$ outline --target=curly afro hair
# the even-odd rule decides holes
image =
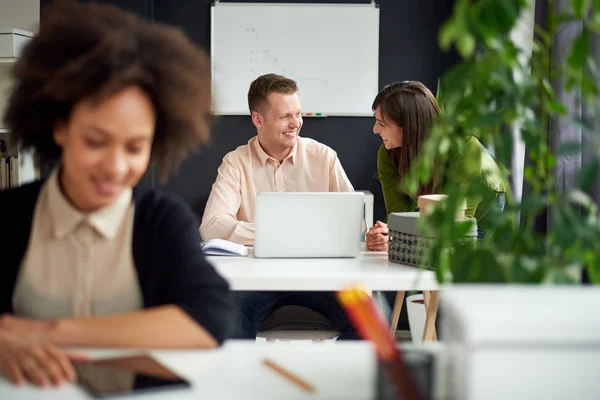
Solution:
[[[8,102],[4,119],[8,127],[22,146],[33,148],[42,160],[59,159],[62,151],[54,142],[52,133],[55,122],[68,119],[73,108],[82,99],[91,97],[98,102],[133,84],[139,87],[150,97],[156,112],[155,136],[152,147],[152,163],[158,166],[160,180],[164,182],[190,152],[209,140],[209,122],[211,109],[210,66],[207,55],[193,44],[179,29],[147,21],[113,6],[100,4],[82,4],[72,0],[58,0],[43,11],[39,32],[28,44],[13,69],[15,83]]]

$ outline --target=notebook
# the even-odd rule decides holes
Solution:
[[[233,256],[248,256],[248,248],[243,245],[239,244],[229,241],[221,239],[213,239],[202,243],[201,247],[205,255]]]

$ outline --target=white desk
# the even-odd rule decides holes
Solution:
[[[394,263],[388,261],[386,252],[373,252],[363,251],[358,258],[332,258],[324,259],[320,258],[294,259],[255,259],[250,248],[248,257],[214,256],[207,257],[217,270],[230,284],[233,290],[248,290],[315,291],[336,291],[350,284],[361,282],[367,285],[370,289],[375,291],[438,290],[438,285],[434,272]]]
[[[439,287],[434,272],[394,263],[388,261],[387,252],[376,252],[362,251],[358,258],[316,258],[294,259],[258,259],[254,257],[252,248],[250,248],[248,257],[216,256],[206,257],[230,284],[233,290],[264,291],[335,291],[352,284],[361,283],[375,291],[398,291],[392,314],[391,331],[395,331],[398,323],[405,293],[409,290],[420,290],[424,292],[427,317],[423,336],[423,340],[436,340],[435,326],[439,299]]]
[[[192,400],[219,399],[373,399],[375,394],[376,361],[373,349],[368,342],[346,342],[314,344],[259,344],[248,341],[230,341],[221,349],[206,351],[152,351],[154,355],[166,365],[192,382],[192,389],[167,391],[149,395],[137,395],[134,399]],[[39,389],[30,385],[18,389],[0,376],[0,399],[37,400],[75,400],[92,398],[76,385],[67,385],[58,389]],[[261,364],[264,357],[269,358],[315,386],[317,390],[310,395]],[[97,358],[123,354],[123,351],[95,351],[87,352]]]

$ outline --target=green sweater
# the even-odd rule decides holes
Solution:
[[[471,184],[477,176],[481,177],[489,189],[489,196],[481,197],[468,197],[466,215],[470,217],[474,217],[479,221],[488,209],[490,201],[499,193],[506,192],[506,185],[499,166],[493,157],[476,137],[471,137],[466,140],[466,150],[461,157],[449,157],[449,161],[442,173],[442,178],[440,182],[436,182],[436,187],[448,184],[467,185]],[[382,145],[378,152],[378,176],[381,183],[387,213],[412,211],[416,210],[416,199],[405,193],[400,182],[398,170],[393,164],[390,152]]]

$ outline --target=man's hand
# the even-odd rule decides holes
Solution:
[[[366,240],[365,238],[367,249],[370,251],[387,251],[389,238],[388,234],[389,232],[387,224],[380,221],[377,221],[374,226],[370,228],[366,235]]]
[[[52,385],[57,386],[65,382],[71,382],[75,380],[75,372],[70,361],[77,360],[87,360],[88,356],[65,352],[51,343],[47,334],[51,328],[51,322],[24,319],[5,314],[0,317],[0,374],[4,375],[16,384],[20,385],[27,381],[42,387],[46,387]]]

